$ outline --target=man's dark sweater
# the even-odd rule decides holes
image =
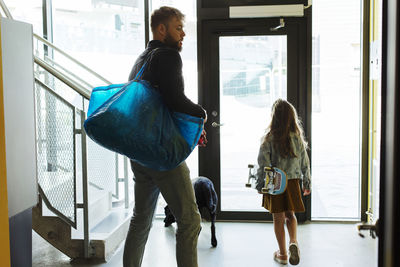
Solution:
[[[134,79],[147,58],[149,58],[142,76],[142,79],[150,82],[155,89],[159,91],[166,105],[170,110],[179,112],[202,118],[206,117],[205,111],[201,106],[194,103],[185,96],[184,91],[184,83],[182,73],[182,61],[179,52],[175,49],[169,47],[160,41],[156,40],[153,40],[149,42],[147,47],[143,53],[139,56],[134,65],[129,76],[129,81]],[[159,48],[156,51],[152,52],[155,48]]]

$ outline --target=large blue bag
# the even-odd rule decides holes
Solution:
[[[146,81],[140,79],[146,64],[145,63],[134,80],[124,84],[117,84],[101,87],[97,87],[92,90],[87,116],[84,125],[87,135],[98,144],[108,149],[124,155],[143,166],[160,171],[169,170],[175,168],[187,158],[196,146],[203,130],[203,119],[178,112],[171,112],[164,104],[160,94]]]

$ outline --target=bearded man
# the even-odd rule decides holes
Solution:
[[[151,226],[159,194],[161,193],[177,220],[176,245],[176,258],[178,267],[197,267],[197,241],[200,230],[200,218],[192,185],[189,170],[185,162],[174,169],[166,171],[159,171],[147,168],[131,160],[131,168],[134,174],[135,187],[134,192],[135,205],[124,248],[123,267],[137,267],[141,266],[146,243]],[[148,81],[160,94],[166,106],[171,110],[203,118],[205,123],[207,119],[206,111],[200,106],[194,103],[185,96],[182,72],[182,61],[179,53],[182,49],[182,45],[185,34],[183,27],[184,15],[177,9],[164,6],[154,11],[151,17],[151,29],[154,37],[148,44],[145,50],[137,59],[129,76],[129,80],[134,80],[142,66],[147,62],[142,74],[141,79]],[[205,131],[202,136],[205,138]]]

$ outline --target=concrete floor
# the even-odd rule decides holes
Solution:
[[[272,254],[277,248],[272,223],[230,222],[217,222],[216,229],[218,244],[216,248],[211,248],[210,237],[210,224],[202,222],[203,229],[199,238],[198,247],[199,267],[241,267],[282,266],[272,260]],[[301,260],[298,266],[317,267],[377,267],[377,239],[373,239],[366,234],[365,239],[358,236],[355,223],[321,223],[314,222],[298,225],[298,237],[301,253]],[[164,228],[162,219],[156,219],[147,244],[142,267],[171,267],[176,266],[175,255],[175,224],[168,228]],[[50,245],[33,231],[33,267],[81,266],[122,267],[123,243],[106,263],[71,262],[69,258]]]

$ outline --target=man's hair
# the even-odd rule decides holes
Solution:
[[[184,20],[184,14],[180,13],[182,12],[177,9],[172,7],[165,6],[163,6],[158,9],[154,10],[151,16],[151,29],[153,33],[154,33],[157,27],[161,24],[164,24],[168,29],[168,24],[169,20],[173,17],[175,17],[179,20]]]

